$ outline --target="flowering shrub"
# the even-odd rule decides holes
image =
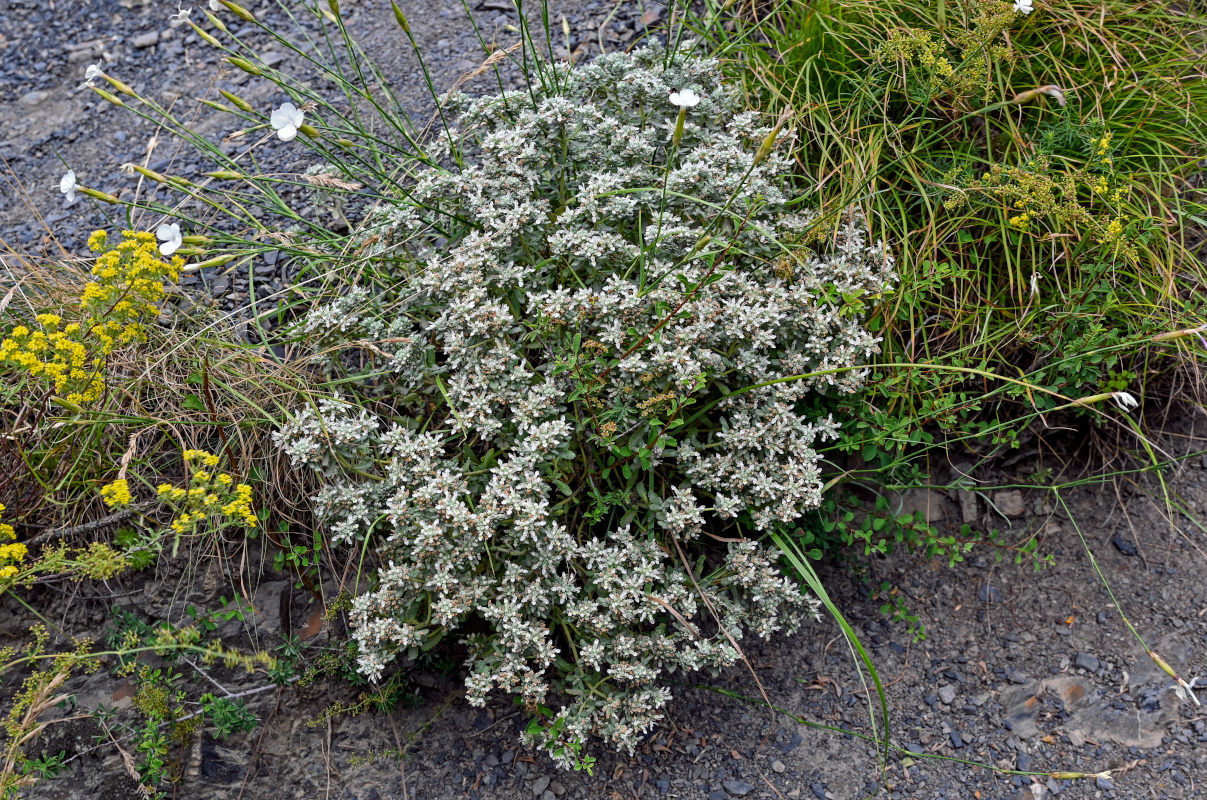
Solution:
[[[777,133],[753,113],[738,113],[712,62],[647,51],[603,56],[584,68],[545,65],[532,90],[473,100],[453,98],[461,117],[433,160],[456,168],[432,168],[362,228],[360,247],[379,267],[375,275],[313,310],[303,327],[356,398],[329,398],[298,414],[277,436],[293,464],[316,470],[325,484],[312,501],[336,544],[356,544],[373,535],[382,564],[373,589],[352,601],[361,672],[377,680],[391,661],[409,658],[453,632],[462,632],[470,648],[467,699],[480,706],[494,688],[519,696],[534,719],[528,733],[564,765],[588,766],[582,743],[593,734],[629,751],[663,714],[669,674],[724,667],[739,659],[738,639],[794,630],[819,604],[783,575],[759,535],[820,503],[818,441],[836,436],[837,422],[802,415],[802,401],[811,391],[849,393],[861,384],[856,362],[876,351],[876,342],[857,319],[858,298],[886,289],[892,261],[880,245],[868,245],[857,219],[816,237],[811,212],[797,210],[776,179],[788,166],[772,145]],[[805,237],[829,241],[824,253],[804,249]]]

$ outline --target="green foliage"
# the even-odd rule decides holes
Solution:
[[[257,723],[256,717],[247,709],[244,701],[240,698],[217,697],[208,692],[200,698],[205,715],[213,727],[215,736],[221,739],[225,739],[235,734],[253,730]]]
[[[820,3],[777,3],[754,20],[739,16],[732,34],[718,24],[722,9],[713,7],[702,34],[729,57],[733,78],[768,112],[793,107],[800,144],[795,153],[806,185],[826,174],[816,200],[826,208],[861,203],[875,235],[904,245],[899,261],[901,290],[879,305],[870,325],[886,337],[881,362],[971,366],[1015,378],[1073,398],[1108,391],[1153,392],[1152,376],[1180,361],[1161,357],[1201,351],[1189,338],[1153,342],[1153,336],[1207,323],[1201,287],[1207,275],[1191,249],[1191,222],[1202,210],[1182,185],[1207,147],[1207,81],[1203,81],[1204,18],[1193,8],[1172,14],[1162,2],[1076,3],[1041,7],[1025,17],[1000,0],[923,4],[902,0],[871,4],[828,0]],[[863,428],[879,447],[884,416],[960,439],[986,418],[1029,424],[1033,415],[1063,403],[1018,387],[1003,393],[967,375],[928,373],[925,367],[872,381]]]

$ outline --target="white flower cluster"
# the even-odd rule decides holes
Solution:
[[[531,735],[563,763],[574,764],[582,742],[595,735],[629,751],[663,714],[669,674],[730,666],[741,637],[794,630],[819,604],[777,568],[777,555],[756,540],[763,529],[792,522],[821,498],[816,442],[836,435],[836,422],[802,414],[810,393],[854,391],[863,376],[854,366],[877,348],[849,304],[851,298],[885,291],[892,278],[892,260],[881,245],[868,246],[858,219],[830,230],[815,253],[800,244],[818,220],[795,210],[779,177],[789,166],[775,149],[761,148],[771,131],[755,113],[737,114],[713,62],[678,57],[665,64],[661,49],[603,56],[584,68],[546,67],[544,88],[471,101],[459,97],[460,123],[438,161],[462,166],[422,174],[403,201],[368,221],[359,247],[398,279],[371,291],[353,289],[313,312],[304,328],[326,352],[355,352],[357,358],[333,357],[327,368],[364,367],[358,387],[391,417],[380,424],[358,405],[334,400],[302,413],[278,438],[294,463],[322,471],[327,483],[314,505],[339,543],[373,538],[381,564],[374,589],[354,600],[352,618],[362,671],[371,677],[449,632],[472,630],[467,696],[476,705],[495,689],[517,695],[546,722]]]

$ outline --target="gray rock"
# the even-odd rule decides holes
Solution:
[[[535,780],[532,787],[532,793],[534,797],[539,797],[546,791],[552,779],[546,775],[542,775]]]
[[[960,490],[957,492],[960,505],[962,521],[966,524],[971,524],[976,522],[979,515],[977,501],[977,496],[972,492],[965,490]]]
[[[41,104],[49,98],[50,92],[46,90],[36,90],[25,93],[21,96],[19,102],[25,105],[35,106]]]
[[[942,702],[949,705],[955,701],[956,691],[954,687],[949,685],[945,685],[938,690],[939,697]]]
[[[993,501],[998,511],[1007,516],[1012,517],[1022,516],[1026,511],[1023,495],[1020,490],[1005,490],[996,492],[993,497]]]
[[[982,584],[978,591],[978,597],[981,602],[988,603],[996,603],[1001,602],[1001,595],[998,589],[992,585],[988,584]]]
[[[936,524],[944,520],[946,499],[943,494],[937,490],[923,489],[915,489],[902,493],[889,495],[890,508],[896,513],[913,515],[914,522],[924,521],[929,524]]]
[[[778,774],[783,774],[786,770],[786,765],[781,761],[777,759],[772,763],[771,767],[774,772]]]
[[[1027,676],[1016,668],[1012,668],[1006,671],[1006,678],[1013,683],[1018,684],[1026,684],[1029,680]]]
[[[137,49],[145,49],[156,45],[159,41],[159,31],[152,31],[136,36],[131,42],[132,46]]]
[[[1139,554],[1139,550],[1136,544],[1131,540],[1119,534],[1112,536],[1111,542],[1120,553],[1125,556],[1135,556]]]
[[[1075,659],[1074,664],[1077,668],[1084,669],[1090,672],[1097,672],[1100,666],[1100,663],[1096,656],[1088,653],[1078,653]]]
[[[752,784],[742,780],[734,779],[728,779],[722,782],[722,786],[729,795],[735,797],[743,797],[754,791],[756,787]]]

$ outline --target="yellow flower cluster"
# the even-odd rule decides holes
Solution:
[[[13,541],[16,537],[15,530],[11,525],[0,523],[0,549],[0,581],[6,581],[16,576],[19,571],[18,564],[24,559],[27,553],[26,545]],[[0,514],[5,510],[5,506],[0,503]]]
[[[196,524],[210,517],[222,515],[233,519],[250,528],[255,528],[258,523],[252,504],[252,490],[250,486],[242,483],[237,484],[229,473],[212,471],[219,461],[218,456],[201,450],[186,450],[183,456],[193,469],[188,488],[174,486],[166,483],[157,487],[160,498],[180,505],[180,512],[171,524],[171,529],[180,535],[192,529]]]
[[[103,362],[99,357],[90,357],[88,349],[84,342],[85,336],[77,322],[62,326],[62,319],[56,314],[40,314],[35,318],[41,330],[32,330],[25,325],[17,325],[7,337],[0,341],[0,361],[13,363],[33,376],[45,378],[53,387],[55,393],[78,405],[98,399],[104,389],[104,380],[98,369]]]
[[[128,505],[132,502],[132,496],[126,479],[119,479],[101,488],[101,496],[106,505],[112,508],[124,507]]]
[[[89,239],[89,248],[101,254],[91,272],[96,279],[86,285],[80,300],[80,309],[85,316],[81,321],[64,324],[60,314],[46,313],[36,316],[38,329],[19,324],[0,343],[0,361],[13,364],[33,377],[47,380],[55,393],[77,406],[98,400],[105,390],[103,370],[104,358],[119,346],[145,340],[143,321],[158,314],[158,304],[165,296],[165,282],[178,279],[184,261],[178,257],[166,262],[159,257],[154,235],[144,232],[125,231],[121,242],[110,249],[105,231],[95,231]]]
[[[1021,230],[1026,230],[1029,226],[1031,219],[1030,213],[1025,212],[1009,219],[1009,223],[1013,226],[1018,228]]]
[[[166,295],[164,283],[177,281],[184,262],[179,256],[166,263],[159,255],[155,236],[148,232],[124,231],[122,242],[106,250],[108,243],[103,231],[97,231],[89,240],[90,248],[101,253],[91,272],[98,280],[88,284],[81,299],[81,308],[99,321],[103,319],[110,330],[116,330],[127,336],[141,337],[141,323],[144,318],[158,316],[158,304]]]
[[[953,26],[943,33],[915,28],[893,29],[876,55],[882,64],[897,62],[907,67],[920,66],[926,74],[919,76],[928,84],[927,91],[935,96],[946,96],[962,107],[989,97],[993,90],[992,75],[999,66],[1012,64],[1018,57],[1003,34],[1014,23],[1015,13],[1012,6],[992,0],[972,0],[969,4],[970,15],[963,24]],[[908,70],[902,77],[908,86],[913,77]]]
[[[1126,234],[1127,218],[1113,211],[1099,213],[1099,202],[1120,203],[1129,192],[1126,186],[1111,186],[1117,178],[1116,174],[1095,175],[1086,169],[1056,169],[1045,156],[1038,156],[1020,167],[996,164],[968,188],[984,192],[1000,200],[1005,207],[1009,224],[1016,229],[1062,232],[1066,231],[1090,238],[1113,249],[1112,256],[1134,262],[1139,258],[1135,245]],[[1109,132],[1101,139],[1091,139],[1100,152],[1104,152],[1103,141],[1109,147]]]

